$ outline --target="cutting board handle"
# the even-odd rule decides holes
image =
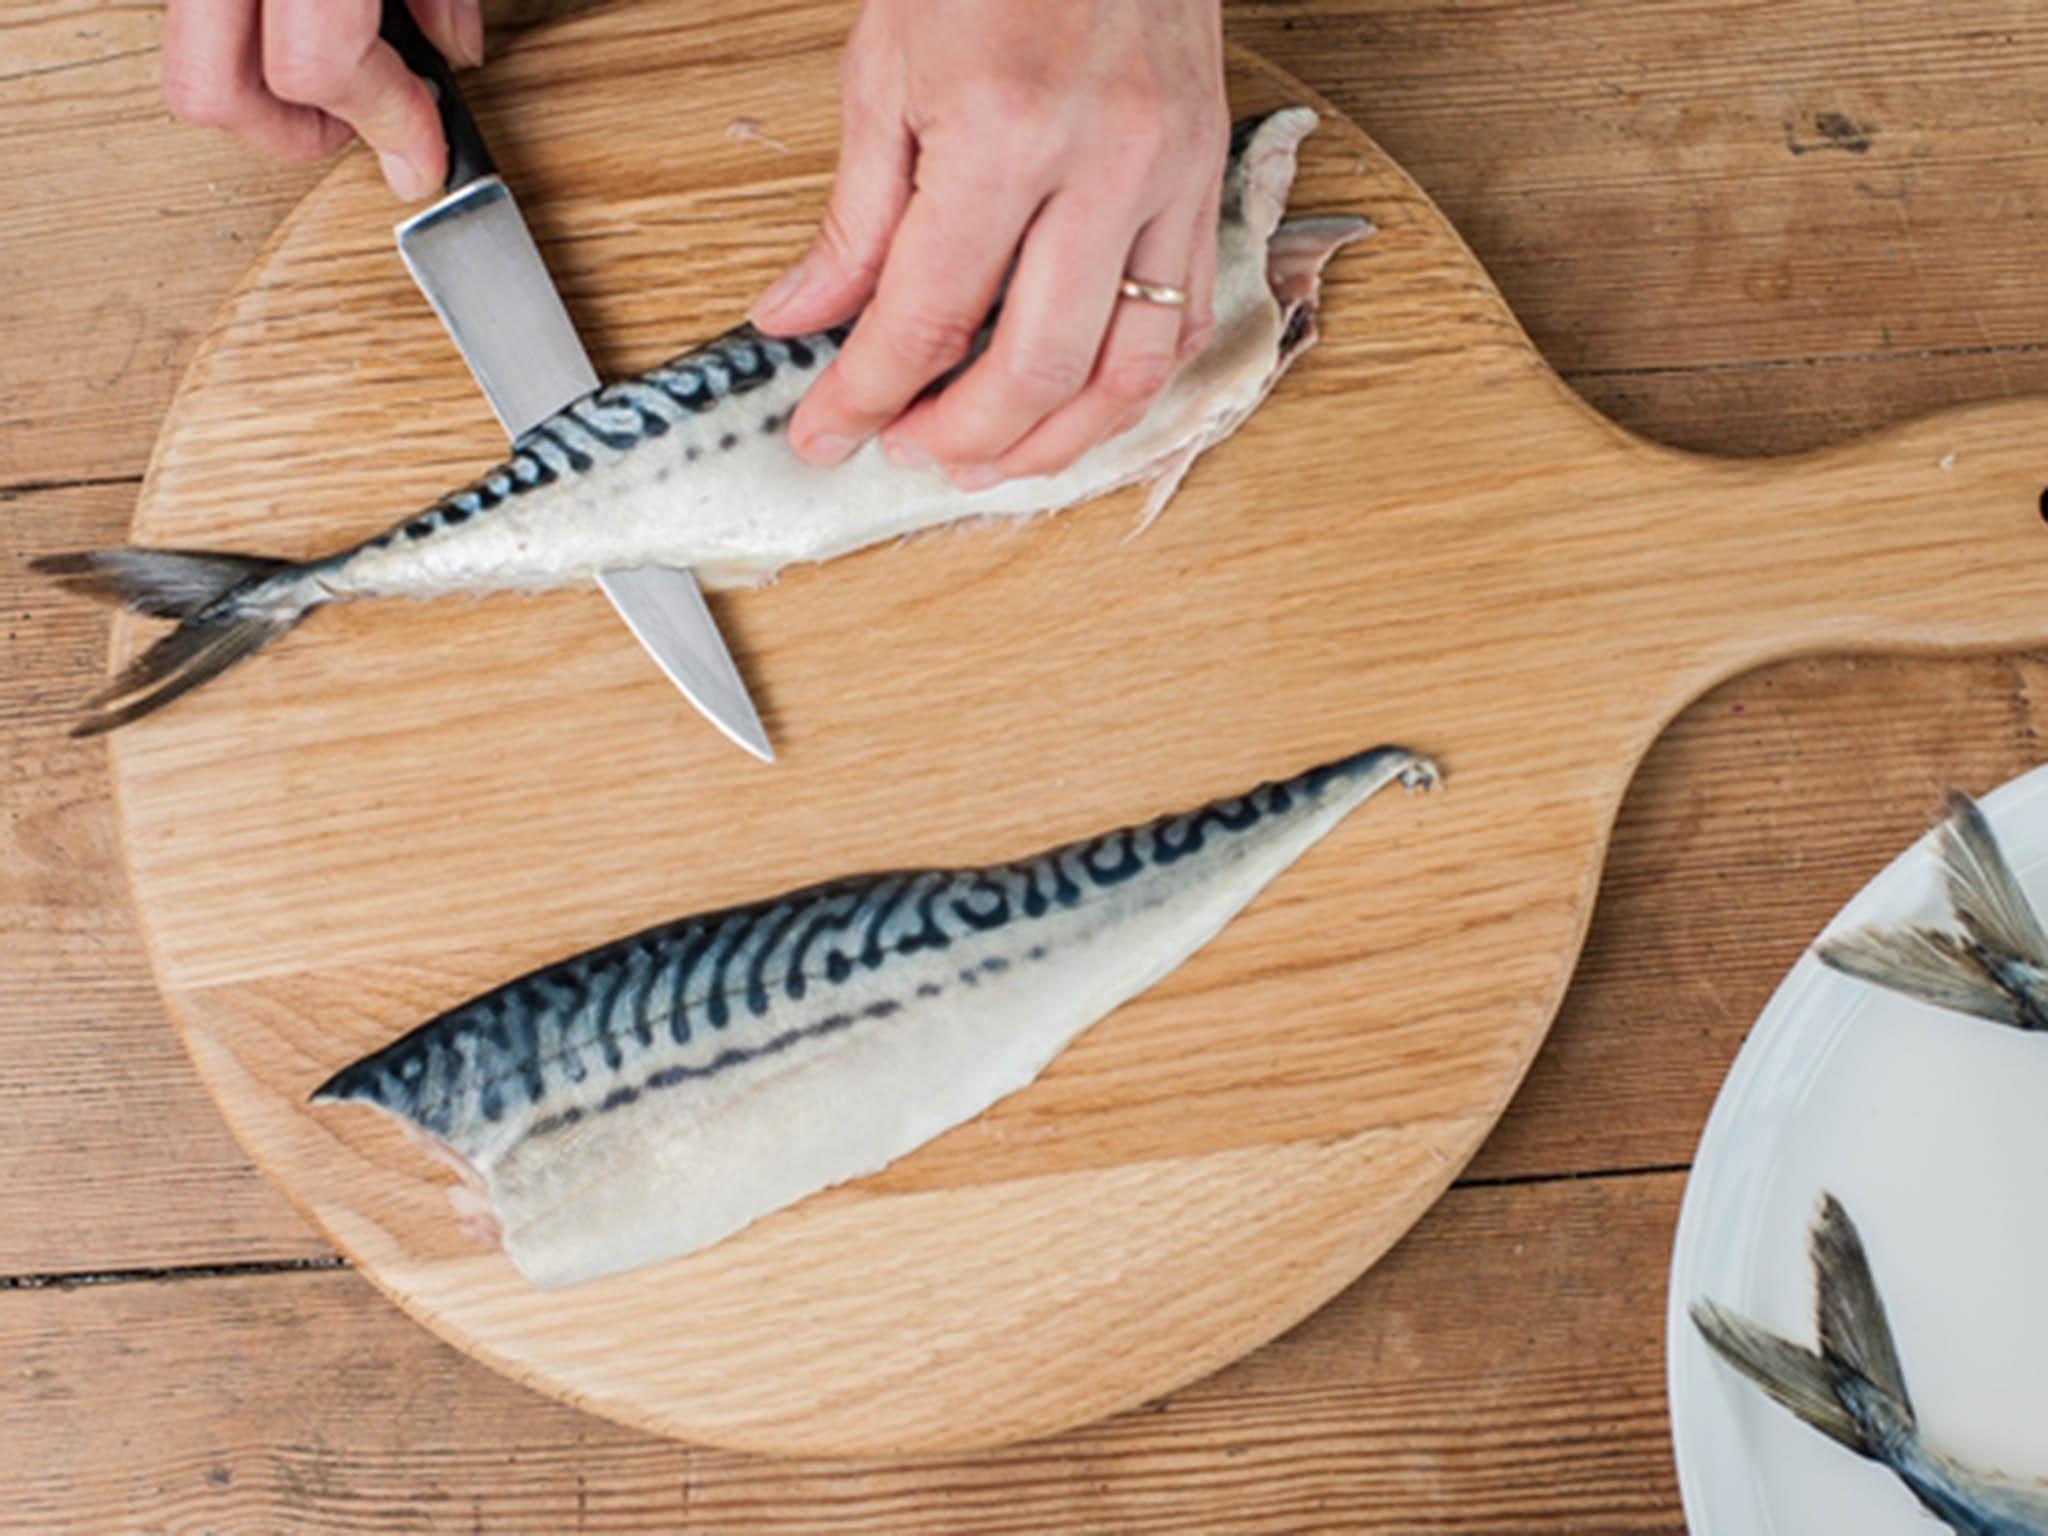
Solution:
[[[2048,644],[2048,398],[1962,407],[1852,442],[1781,460],[1729,461],[1667,454],[1662,474],[1672,494],[1650,498],[1651,518],[1684,555],[1668,564],[1680,572],[1659,630],[1673,625],[1713,654],[1719,673],[1792,654],[1829,650],[1955,650]]]

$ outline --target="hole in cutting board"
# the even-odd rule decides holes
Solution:
[[[2042,518],[2044,522],[2048,522],[2048,488],[2044,488],[2041,494],[2039,505]]]

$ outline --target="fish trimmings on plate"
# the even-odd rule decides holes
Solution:
[[[41,558],[34,567],[75,591],[179,624],[91,699],[78,735],[109,730],[153,712],[246,659],[330,602],[556,588],[615,571],[661,566],[692,570],[707,589],[761,584],[792,563],[820,561],[961,519],[1051,513],[1134,483],[1152,483],[1143,520],[1156,516],[1200,453],[1233,433],[1314,338],[1320,271],[1333,252],[1370,231],[1361,217],[1282,221],[1300,143],[1317,122],[1314,112],[1296,107],[1238,124],[1223,178],[1213,339],[1180,369],[1138,424],[1053,475],[1020,479],[977,492],[959,491],[939,470],[901,468],[872,439],[841,465],[818,468],[799,459],[786,440],[789,416],[848,335],[850,325],[780,340],[744,326],[638,376],[579,398],[523,434],[506,461],[422,511],[353,547],[305,563],[235,554],[126,547]]]
[[[537,1287],[561,1287],[695,1251],[816,1190],[875,1171],[1031,1082],[1078,1033],[1176,968],[1300,855],[1385,784],[1433,785],[1434,765],[1403,748],[1380,747],[1222,801],[992,867],[864,875],[657,927],[544,968],[453,1009],[340,1071],[314,1093],[314,1102],[369,1104],[427,1137],[465,1178],[453,1193],[469,1228],[496,1243]]]
[[[2028,886],[2048,873],[2048,768],[1974,801],[1953,793],[1945,821],[1867,884],[1784,979],[1744,1044],[1711,1113],[1686,1190],[1673,1251],[1667,1341],[1673,1441],[1688,1524],[1695,1536],[1793,1536],[1820,1529],[1897,1536],[1935,1530],[1930,1514],[1964,1536],[2048,1536],[2048,1331],[2038,1326],[2040,1276],[2048,1271],[2048,1238],[2039,1219],[2039,1170],[2048,1164],[2048,1043],[2039,1032],[2048,949]],[[1796,1255],[1803,1235],[1812,1278],[1804,1285]]]

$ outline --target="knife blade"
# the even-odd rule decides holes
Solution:
[[[420,30],[404,0],[384,0],[379,32],[435,96],[449,150],[444,197],[396,227],[397,246],[409,272],[450,335],[508,436],[515,439],[559,408],[598,387],[599,380],[512,195],[497,171],[444,58]],[[599,574],[599,584],[627,626],[673,684],[728,738],[766,762],[774,753],[748,692],[693,576],[686,570],[652,566]]]

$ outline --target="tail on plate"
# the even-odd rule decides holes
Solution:
[[[1977,805],[1965,794],[1951,791],[1938,848],[1947,894],[1957,921],[1956,931],[1920,927],[1868,927],[1821,943],[1815,952],[1824,963],[1839,971],[1938,1006],[2023,1029],[2048,1029],[2048,1014],[2028,978],[2048,971],[2048,937]]]
[[[30,567],[70,591],[150,617],[178,620],[177,628],[129,662],[107,687],[86,701],[87,716],[72,728],[72,736],[96,736],[152,713],[225,672],[294,627],[320,599],[307,597],[300,582],[282,580],[297,569],[292,562],[231,554],[122,547],[107,550],[46,556],[32,561]]]
[[[1819,1350],[1797,1345],[1706,1299],[1694,1302],[1690,1316],[1714,1353],[1801,1420],[1859,1455],[1890,1465],[1918,1428],[1884,1308],[1858,1231],[1839,1201],[1826,1194],[1810,1234],[1809,1249],[1815,1277]]]

